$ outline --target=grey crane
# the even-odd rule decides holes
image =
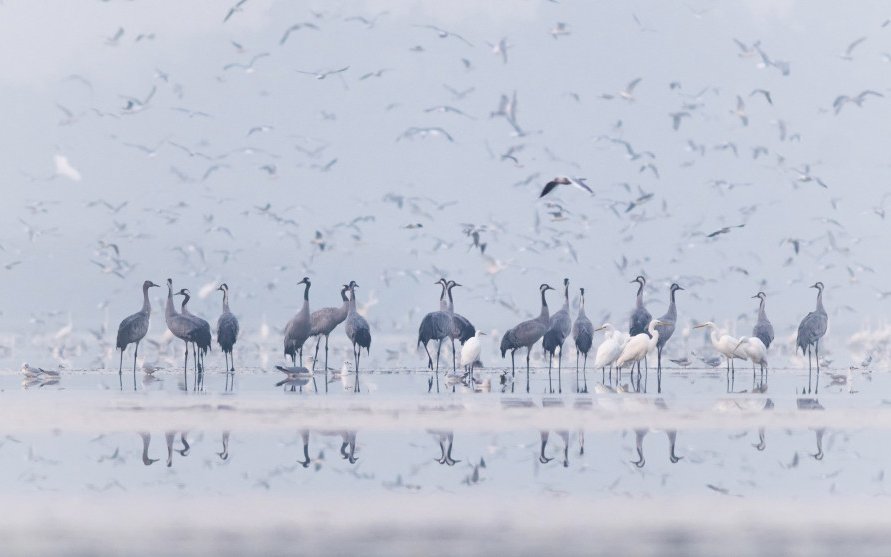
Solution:
[[[217,323],[217,341],[223,352],[226,359],[226,372],[235,372],[233,349],[235,343],[236,343],[239,331],[239,323],[235,315],[231,313],[229,303],[229,288],[227,284],[223,283],[217,289],[223,292],[222,311]]]
[[[188,303],[190,299],[190,291],[187,289],[182,289],[174,295],[183,295],[183,301],[181,305],[181,312],[182,316],[191,320],[197,325],[193,338],[193,350],[197,350],[197,354],[193,351],[193,356],[197,365],[198,376],[196,376],[196,389],[203,384],[204,358],[207,352],[211,347],[211,336],[210,325],[206,320],[191,313],[188,309]]]
[[[348,285],[343,285],[341,291],[342,305],[339,307],[326,307],[313,312],[310,316],[310,336],[316,336],[317,340],[312,366],[313,372],[318,354],[321,337],[325,336],[325,358],[326,392],[327,390],[328,356],[328,339],[333,330],[346,319],[349,311],[349,299],[346,294],[349,289]]]
[[[639,334],[649,334],[647,329],[652,318],[650,312],[644,307],[643,300],[643,293],[646,283],[646,279],[640,275],[630,282],[639,284],[636,296],[636,304],[634,309],[631,314],[630,324],[630,328],[629,332],[632,337]]]
[[[572,335],[575,343],[577,354],[577,368],[576,381],[578,386],[579,355],[583,355],[582,373],[584,380],[584,392],[587,392],[585,371],[588,352],[592,348],[594,327],[592,323],[585,313],[585,289],[580,287],[580,306],[578,314],[572,328]]]
[[[542,343],[544,351],[549,355],[549,387],[551,380],[551,370],[553,357],[559,348],[558,365],[558,392],[562,393],[562,360],[563,344],[570,334],[572,329],[572,322],[569,313],[569,279],[564,277],[564,303],[561,309],[550,316],[549,321],[548,328],[543,337]]]
[[[543,336],[548,329],[549,323],[549,311],[545,295],[548,290],[555,290],[550,285],[542,283],[539,288],[541,299],[541,309],[538,317],[524,321],[505,332],[500,345],[501,354],[503,359],[509,349],[511,351],[512,369],[512,375],[515,375],[515,352],[522,347],[527,347],[526,363],[527,373],[526,391],[529,392],[530,355],[532,346]]]
[[[184,364],[184,376],[187,372],[187,368],[189,344],[194,342],[199,327],[197,323],[187,317],[182,315],[176,311],[173,300],[173,292],[172,279],[167,278],[168,294],[165,310],[165,318],[167,326],[173,335],[182,340],[186,343],[186,348]],[[195,366],[197,372],[197,362],[193,362]],[[187,389],[187,382],[185,384]]]
[[[441,348],[442,343],[445,338],[449,338],[452,331],[452,318],[446,298],[448,286],[446,279],[442,278],[436,283],[442,286],[439,311],[431,312],[424,316],[419,327],[418,336],[418,345],[423,345],[428,356],[428,369],[434,370],[433,360],[428,348],[428,343],[432,340],[437,341],[437,357],[435,370],[438,371]]]
[[[358,388],[358,380],[360,356],[362,347],[366,349],[368,354],[370,354],[371,335],[369,325],[366,319],[357,313],[356,309],[355,288],[360,287],[355,281],[351,281],[348,286],[350,294],[349,311],[345,323],[345,330],[347,337],[352,341],[357,381],[357,390]]]
[[[309,291],[311,284],[309,277],[305,277],[297,283],[305,285],[303,300],[303,304],[299,312],[287,323],[284,333],[284,355],[291,357],[293,365],[296,365],[298,350],[300,354],[300,362],[303,363],[303,345],[310,335],[311,329],[311,317],[309,307]]]
[[[453,372],[456,371],[456,353],[454,341],[457,339],[462,346],[469,338],[474,336],[476,332],[475,328],[466,317],[454,312],[454,303],[452,291],[454,287],[462,285],[450,279],[447,283],[448,306],[447,310],[451,315],[452,321],[452,325],[449,336],[451,337],[453,361]]]
[[[139,343],[146,335],[150,324],[151,305],[148,296],[148,290],[153,287],[158,287],[158,285],[149,280],[145,280],[142,286],[143,298],[143,305],[141,310],[127,317],[120,323],[117,335],[116,346],[120,351],[119,377],[122,373],[122,369],[123,355],[126,348],[130,343],[135,343],[133,371],[135,384],[136,363]]]
[[[661,393],[661,361],[663,348],[674,333],[677,319],[676,298],[676,292],[685,289],[674,282],[670,287],[670,302],[667,312],[658,320],[663,323],[655,328],[659,333],[656,346],[657,350],[657,392]]]
[[[757,321],[753,329],[753,335],[761,340],[765,346],[765,348],[769,348],[774,338],[774,330],[772,325],[766,315],[765,309],[766,295],[763,291],[752,297],[760,299]]]
[[[811,357],[811,345],[813,347],[817,364],[817,369],[815,393],[818,393],[819,383],[819,373],[820,369],[819,356],[819,342],[826,332],[828,323],[828,315],[824,308],[822,300],[824,287],[823,283],[818,281],[810,287],[818,290],[815,310],[807,314],[799,325],[796,343],[798,348],[802,349],[802,353],[807,352],[809,360],[809,379],[808,392],[810,392],[811,370],[812,366]]]

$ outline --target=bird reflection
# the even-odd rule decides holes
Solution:
[[[151,459],[148,455],[148,451],[151,439],[151,434],[147,432],[138,432],[142,440],[143,449],[142,450],[142,461],[145,466],[149,466],[158,461],[160,459]]]
[[[798,410],[803,411],[821,411],[825,409],[818,399],[814,398],[798,398],[796,402]],[[816,460],[823,460],[824,454],[822,444],[826,429],[825,427],[819,427],[817,428],[810,428],[815,432],[817,452],[810,455]]]
[[[545,453],[546,448],[550,435],[548,431],[544,430],[540,432],[541,442],[541,449],[540,451],[539,460],[542,464],[546,464],[555,459],[552,458],[548,458]],[[563,439],[563,467],[569,467],[568,453],[569,435],[568,430],[557,430],[556,433]]]
[[[351,464],[355,464],[359,459],[355,454],[357,435],[357,431],[343,430],[319,430],[316,434],[327,436],[338,436],[342,439],[339,451],[342,458]],[[298,460],[298,463],[306,469],[313,462],[309,455],[309,448],[310,430],[303,430],[300,432],[303,448],[303,460]],[[320,451],[316,461],[321,461],[324,457],[324,452]],[[316,469],[320,469],[320,463],[316,462]]]
[[[438,463],[452,466],[461,461],[453,459],[451,455],[453,444],[454,435],[453,431],[446,431],[428,430],[434,437],[438,441],[441,452],[440,457],[435,459]]]
[[[643,468],[646,463],[643,450],[643,440],[650,430],[648,429],[635,429],[635,446],[638,457],[636,461],[633,460],[630,462],[639,468]],[[677,456],[675,451],[676,447],[677,430],[666,430],[665,433],[669,442],[669,461],[673,464],[679,462],[683,457]]]
[[[230,432],[225,430],[222,434],[222,451],[217,454],[221,460],[226,461],[229,457],[229,444]]]
[[[182,444],[182,449],[174,449],[173,445],[175,440],[176,432],[174,431],[169,431],[165,433],[168,456],[167,461],[167,467],[172,467],[174,450],[184,457],[188,456],[191,448],[185,436],[186,432],[180,432],[180,440]]]

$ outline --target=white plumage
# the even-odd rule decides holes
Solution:
[[[649,336],[645,333],[641,333],[630,338],[624,347],[620,356],[616,361],[616,366],[620,368],[629,362],[633,364],[645,358],[649,352],[655,349],[659,337],[659,333],[656,327],[664,323],[656,319],[650,321],[648,328]]]
[[[596,330],[606,330],[605,339],[598,347],[596,352],[594,365],[595,369],[611,366],[621,354],[624,347],[630,338],[629,334],[618,331],[610,323],[606,323]]]

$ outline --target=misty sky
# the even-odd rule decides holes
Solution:
[[[4,197],[0,212],[1,331],[26,335],[53,332],[72,319],[75,330],[96,329],[107,318],[110,343],[119,320],[139,308],[139,288],[144,278],[198,290],[215,281],[228,282],[244,330],[283,326],[300,305],[299,279],[312,278],[311,307],[337,304],[339,284],[355,279],[376,334],[414,335],[422,313],[437,308],[438,290],[432,283],[444,273],[464,284],[455,305],[481,329],[502,331],[538,310],[537,286],[570,277],[573,291],[586,286],[588,315],[624,325],[636,291],[628,282],[641,272],[649,278],[648,306],[656,316],[664,310],[670,281],[688,288],[678,296],[681,325],[709,319],[748,335],[756,304],[750,297],[763,288],[782,351],[804,314],[814,308],[814,281],[824,281],[831,326],[826,343],[841,364],[864,351],[847,343],[851,333],[887,323],[887,224],[882,211],[891,171],[886,142],[891,74],[891,14],[886,4],[754,0],[736,3],[686,2],[303,2],[249,0],[224,23],[230,2],[3,0],[0,11],[0,99],[5,108],[0,160]],[[538,201],[540,187],[556,174],[586,177],[595,197],[570,187]],[[505,118],[489,116],[516,91],[518,134]],[[464,223],[486,225],[484,257],[461,231]],[[220,302],[217,293],[195,301],[195,311],[215,322]],[[125,278],[102,271],[113,255],[99,241],[119,246]],[[440,127],[452,137],[401,137],[411,127]],[[832,104],[838,95],[854,96],[872,89],[859,107],[849,102],[836,114]],[[746,54],[733,40],[759,47],[776,65],[765,65],[757,53]],[[607,98],[638,78],[632,101]],[[612,140],[626,140],[643,158],[630,161],[624,146]],[[157,313],[149,336],[164,332],[163,315]],[[302,73],[347,68],[321,79]],[[507,62],[491,47],[504,37]],[[689,112],[674,131],[670,113]],[[286,29],[297,23],[312,24],[295,30],[280,44]],[[749,125],[735,112],[739,95]],[[442,38],[429,24],[459,35]],[[744,223],[713,239],[706,234]],[[462,112],[427,111],[444,104]],[[644,192],[653,197],[627,211]],[[559,21],[569,34],[552,35]],[[165,292],[155,290],[158,311]],[[847,46],[865,37],[846,57]]]

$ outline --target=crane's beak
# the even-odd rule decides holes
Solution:
[[[816,283],[812,285],[811,284],[810,288],[819,288],[817,284]]]
[[[459,287],[463,286],[462,284],[458,283],[454,283],[453,286]]]
[[[676,290],[684,290],[686,289],[680,286],[677,286]]]
[[[753,300],[755,298],[760,298],[760,296],[756,294],[757,295],[752,296]]]
[[[160,286],[154,283],[152,281],[149,286],[149,288],[154,287],[158,287]]]

